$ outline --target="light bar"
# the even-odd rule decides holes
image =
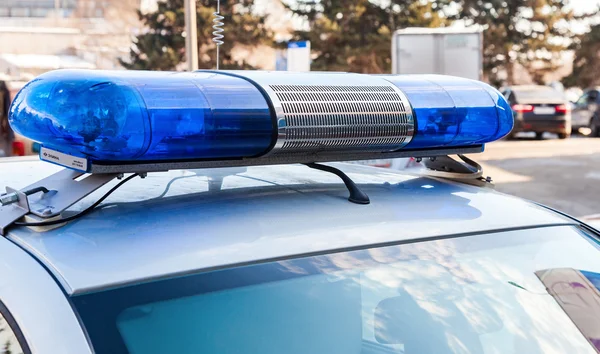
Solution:
[[[409,99],[417,119],[417,131],[413,140],[406,149],[417,149],[456,146],[464,146],[488,143],[499,139],[511,132],[514,123],[513,116],[510,106],[504,97],[497,90],[482,82],[441,75],[391,75],[383,77],[401,89]]]
[[[9,120],[16,132],[42,144],[41,159],[76,169],[91,172],[158,170],[189,162],[207,166],[308,162],[393,157],[412,154],[416,156],[446,154],[451,149],[481,150],[483,144],[499,139],[512,129],[513,117],[508,103],[496,90],[480,82],[452,77],[422,75],[408,76],[376,76],[346,73],[301,73],[245,71],[202,71],[190,73],[123,71],[60,70],[41,75],[26,85],[19,93],[11,106]],[[114,166],[104,170],[98,166]]]

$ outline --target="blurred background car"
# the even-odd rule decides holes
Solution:
[[[513,109],[515,120],[515,127],[507,138],[513,138],[518,132],[534,132],[537,139],[542,139],[544,132],[555,133],[561,139],[567,139],[571,134],[571,117],[570,106],[568,101],[563,93],[549,86],[533,85],[518,85],[506,87],[502,91]]]
[[[9,126],[8,117],[9,106],[11,101],[11,95],[6,82],[0,79],[0,157],[9,156],[12,154],[14,137],[14,134]]]
[[[572,121],[573,131],[577,132],[583,129],[588,129],[588,135],[594,137],[600,137],[600,119],[598,113],[598,109],[600,101],[600,87],[594,87],[596,88],[591,88],[585,91],[579,99],[573,104]]]
[[[0,157],[17,156],[23,156],[35,154],[39,152],[39,144],[14,133],[11,128],[8,121],[8,114],[10,105],[17,93],[27,82],[23,80],[13,80],[3,74],[0,78]]]
[[[565,92],[565,96],[573,105],[583,94],[584,92],[585,91],[577,87],[570,87],[572,88],[565,89],[564,94]]]

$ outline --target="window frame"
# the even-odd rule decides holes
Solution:
[[[0,300],[0,316],[5,320],[8,325],[8,328],[11,330],[17,341],[23,354],[32,354],[29,346],[19,326],[9,310],[6,306],[2,300]]]

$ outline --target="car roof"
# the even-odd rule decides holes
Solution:
[[[517,85],[515,86],[510,86],[509,89],[516,94],[515,95],[517,102],[522,103],[563,103],[567,101],[565,94],[549,86],[537,85]]]
[[[541,85],[514,85],[507,87],[512,90],[527,91],[544,90],[551,91],[555,90],[555,89],[549,86]]]
[[[135,179],[124,185],[105,201],[106,206],[62,227],[40,233],[24,227],[12,227],[7,237],[28,251],[51,271],[68,293],[75,294],[171,276],[289,257],[460,234],[479,233],[497,230],[575,223],[569,219],[538,205],[485,188],[354,164],[331,164],[346,172],[371,197],[370,205],[357,205],[347,201],[348,192],[338,177],[300,165],[288,165],[164,172],[149,174],[145,180]],[[57,166],[37,161],[8,159],[0,164],[0,169],[11,172],[0,177],[0,185],[21,188],[61,169]],[[71,208],[75,211],[82,210],[110,189],[108,184]]]

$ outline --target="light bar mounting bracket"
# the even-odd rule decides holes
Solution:
[[[456,181],[462,183],[483,187],[494,187],[491,177],[483,177],[483,169],[478,163],[461,154],[457,154],[463,162],[458,161],[448,156],[439,156],[416,160],[422,161],[426,169],[425,175],[432,177],[436,177]]]
[[[479,153],[483,152],[483,145],[476,146],[429,149],[419,150],[400,150],[392,152],[377,153],[361,151],[335,152],[321,151],[316,153],[302,154],[285,154],[274,156],[265,156],[257,158],[239,159],[211,161],[190,161],[172,162],[168,161],[162,162],[144,162],[132,164],[117,164],[91,163],[88,172],[93,174],[102,173],[139,173],[158,172],[162,171],[230,167],[240,167],[297,163],[302,164],[327,162],[401,158],[422,158],[438,156]]]
[[[28,214],[32,214],[40,218],[45,219],[53,218],[59,215],[69,207],[104,185],[112,180],[122,175],[118,174],[92,174],[84,176],[84,173],[67,169],[63,169],[58,172],[28,186],[19,191],[6,186],[6,193],[3,197],[10,196],[16,196],[16,201],[0,205],[0,235],[5,235],[7,228],[13,223]],[[40,190],[45,188],[45,191],[29,195],[27,191]]]
[[[64,169],[20,190],[8,187],[5,194],[0,195],[0,235],[6,235],[8,227],[23,217],[32,216],[44,220],[60,218],[65,210],[115,178],[122,178],[123,173],[137,173],[143,176],[148,172],[210,168],[301,163],[313,168],[336,174],[343,180],[350,193],[350,201],[360,204],[368,204],[370,199],[349,178],[340,171],[335,171],[317,162],[345,161],[413,157],[423,160],[430,176],[451,179],[470,184],[480,185],[491,185],[491,180],[482,178],[481,166],[461,154],[483,152],[483,145],[470,147],[427,150],[405,150],[376,154],[367,152],[345,153],[332,153],[322,152],[315,154],[269,157],[240,160],[206,161],[147,163],[120,165],[112,165],[92,164],[89,174],[68,169]],[[445,155],[458,154],[465,163],[461,163]]]

